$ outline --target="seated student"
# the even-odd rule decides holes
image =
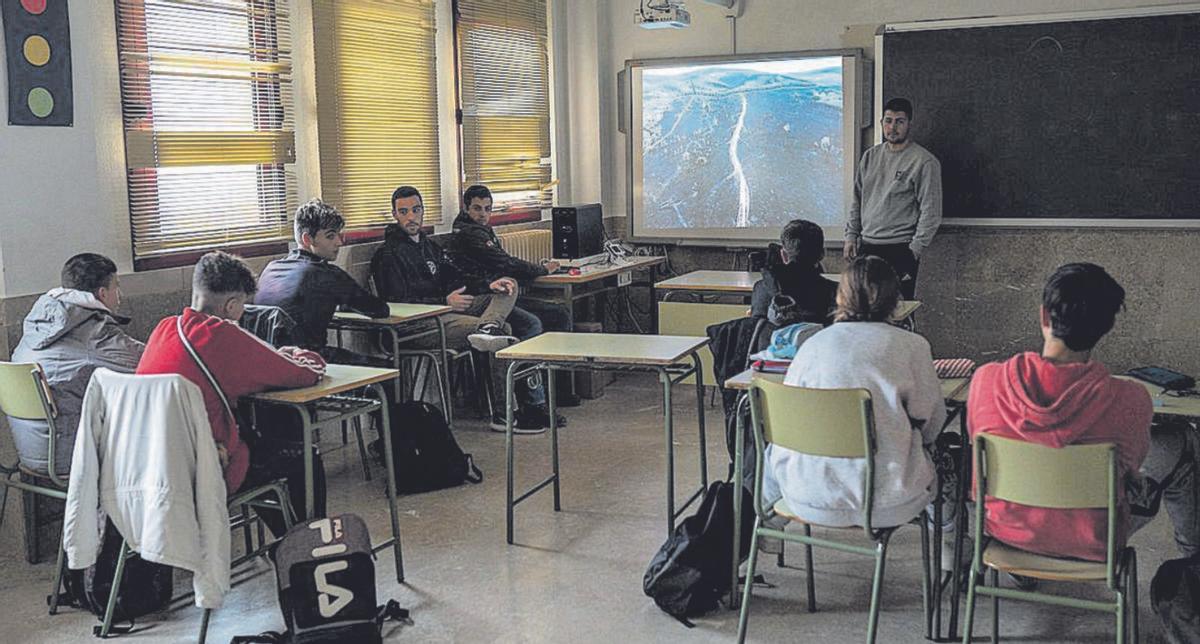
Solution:
[[[1177,546],[1185,557],[1200,552],[1200,492],[1197,488],[1197,456],[1200,452],[1195,430],[1187,425],[1150,428],[1154,410],[1149,394],[1141,384],[1113,378],[1102,363],[1090,360],[1091,350],[1113,326],[1126,291],[1099,265],[1075,262],[1059,267],[1044,286],[1040,316],[1043,345],[1041,352],[1024,352],[1004,362],[983,365],[973,375],[967,409],[970,433],[986,433],[1055,447],[1106,442],[1116,444],[1119,473],[1125,483],[1121,492],[1117,538],[1122,544],[1130,533],[1150,521],[1161,500],[1173,521]],[[1104,561],[1107,525],[1105,510],[1075,510],[1038,508],[990,500],[985,515],[988,534],[1012,546],[1038,553]]]
[[[261,445],[248,445],[207,376],[183,343],[178,326],[222,390],[230,405],[236,407],[239,397],[271,389],[314,386],[324,374],[325,363],[317,353],[293,347],[274,348],[237,326],[244,304],[253,298],[256,288],[253,274],[240,258],[219,251],[205,254],[194,267],[191,304],[178,316],[170,316],[161,321],[151,335],[137,370],[137,374],[179,374],[199,386],[222,462],[228,495],[281,477],[287,480],[293,507],[302,514],[305,488],[303,454],[280,449],[281,441],[264,440]],[[324,470],[319,454],[314,454],[314,516],[325,516]],[[283,522],[280,514],[264,511],[260,515],[276,535],[282,534]],[[288,435],[285,427],[263,428],[263,436],[297,442],[302,438]]]
[[[424,210],[422,197],[416,187],[400,186],[392,194],[392,215],[396,222],[385,229],[385,241],[376,251],[370,264],[377,291],[390,302],[446,304],[455,310],[445,317],[447,343],[453,347],[461,346],[464,339],[479,351],[493,352],[517,341],[507,334],[506,320],[515,309],[516,283],[509,276],[489,280],[465,275],[436,242],[422,232]],[[516,428],[523,433],[539,433],[549,426],[544,393],[534,378],[528,378],[526,386],[518,387],[518,400],[521,406],[516,418]],[[503,415],[498,411],[490,426],[497,431],[504,431]],[[424,338],[411,346],[432,347],[433,338]]]
[[[493,206],[493,195],[485,185],[472,185],[465,190],[462,197],[462,209],[453,223],[453,233],[448,250],[455,263],[467,276],[488,280],[508,276],[524,285],[536,278],[557,271],[561,265],[552,259],[544,259],[540,265],[514,257],[504,250],[494,230],[489,224]],[[570,315],[564,306],[528,297],[519,297],[507,320],[515,336],[523,340],[539,335],[544,331],[570,331]],[[572,395],[571,372],[559,371],[555,374],[558,381],[558,403],[564,405],[577,405],[580,401]]]
[[[852,260],[838,285],[835,323],[815,334],[800,346],[783,381],[789,385],[816,388],[866,388],[872,396],[876,440],[873,523],[881,527],[901,525],[916,517],[935,497],[935,468],[926,450],[940,430],[946,414],[939,382],[932,363],[930,346],[924,338],[888,323],[888,319],[899,301],[900,283],[892,267],[879,257],[869,256]],[[809,456],[773,444],[765,454],[764,498],[772,502],[782,496],[789,508],[807,521],[832,526],[860,526],[862,518],[861,493],[865,464],[862,460]]]
[[[353,311],[375,318],[389,316],[387,302],[366,291],[347,273],[333,263],[344,241],[341,234],[345,221],[335,208],[317,199],[312,199],[298,208],[295,215],[294,234],[298,247],[283,258],[270,262],[259,277],[258,290],[254,303],[279,307],[295,322],[294,337],[299,346],[319,353],[331,363],[368,364],[361,356],[327,345],[327,327],[338,309]]]
[[[67,475],[71,463],[74,443],[83,397],[92,373],[99,366],[123,373],[133,373],[144,350],[144,344],[128,335],[123,328],[130,320],[117,314],[121,296],[117,267],[109,258],[94,253],[83,253],[70,258],[61,271],[61,287],[52,289],[37,300],[24,320],[22,338],[12,354],[12,362],[35,362],[40,365],[47,379],[59,413],[56,419],[55,469],[59,475]],[[48,426],[46,422],[10,418],[9,422],[21,464],[37,472],[48,472]]]
[[[822,228],[809,220],[795,219],[786,224],[781,233],[780,264],[771,258],[762,273],[762,279],[754,285],[750,315],[766,319],[772,299],[779,294],[790,296],[804,313],[805,321],[831,323],[838,284],[823,277],[820,262],[824,255],[824,237]]]

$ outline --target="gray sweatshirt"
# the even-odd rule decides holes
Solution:
[[[879,244],[906,243],[917,257],[929,245],[940,224],[942,216],[942,188],[940,163],[929,151],[911,141],[903,150],[896,152],[889,150],[886,143],[877,144],[864,153],[857,168],[853,201],[845,231],[847,240],[861,239],[866,242]]]

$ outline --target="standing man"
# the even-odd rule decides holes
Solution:
[[[868,149],[862,156],[856,172],[854,196],[845,230],[844,257],[849,260],[861,255],[876,255],[891,263],[901,281],[901,291],[905,299],[913,299],[920,256],[932,241],[942,219],[942,188],[940,163],[928,150],[910,140],[909,135],[913,113],[912,102],[903,98],[893,98],[886,103],[881,121],[884,142]]]

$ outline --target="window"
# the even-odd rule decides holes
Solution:
[[[382,226],[391,222],[389,199],[393,190],[400,185],[412,185],[422,192],[427,226],[442,221],[436,73],[434,4],[432,0],[314,0],[314,24],[318,119],[322,196],[339,210],[347,220],[347,236],[355,242],[380,237]]]
[[[550,99],[546,0],[454,0],[454,12],[459,75],[458,80],[463,187],[481,182],[492,189],[499,222],[540,218],[540,209],[551,207],[553,198],[550,133]]]
[[[189,264],[201,253],[219,247],[249,255],[280,251],[291,237],[290,214],[296,203],[294,166],[295,154],[291,78],[291,32],[285,0],[117,0],[118,46],[134,262],[137,270]]]

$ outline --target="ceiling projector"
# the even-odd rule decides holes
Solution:
[[[664,29],[671,28],[676,29],[688,27],[692,21],[689,13],[678,0],[665,0],[656,3],[651,0],[639,5],[639,7],[635,12],[635,24],[645,29]]]

